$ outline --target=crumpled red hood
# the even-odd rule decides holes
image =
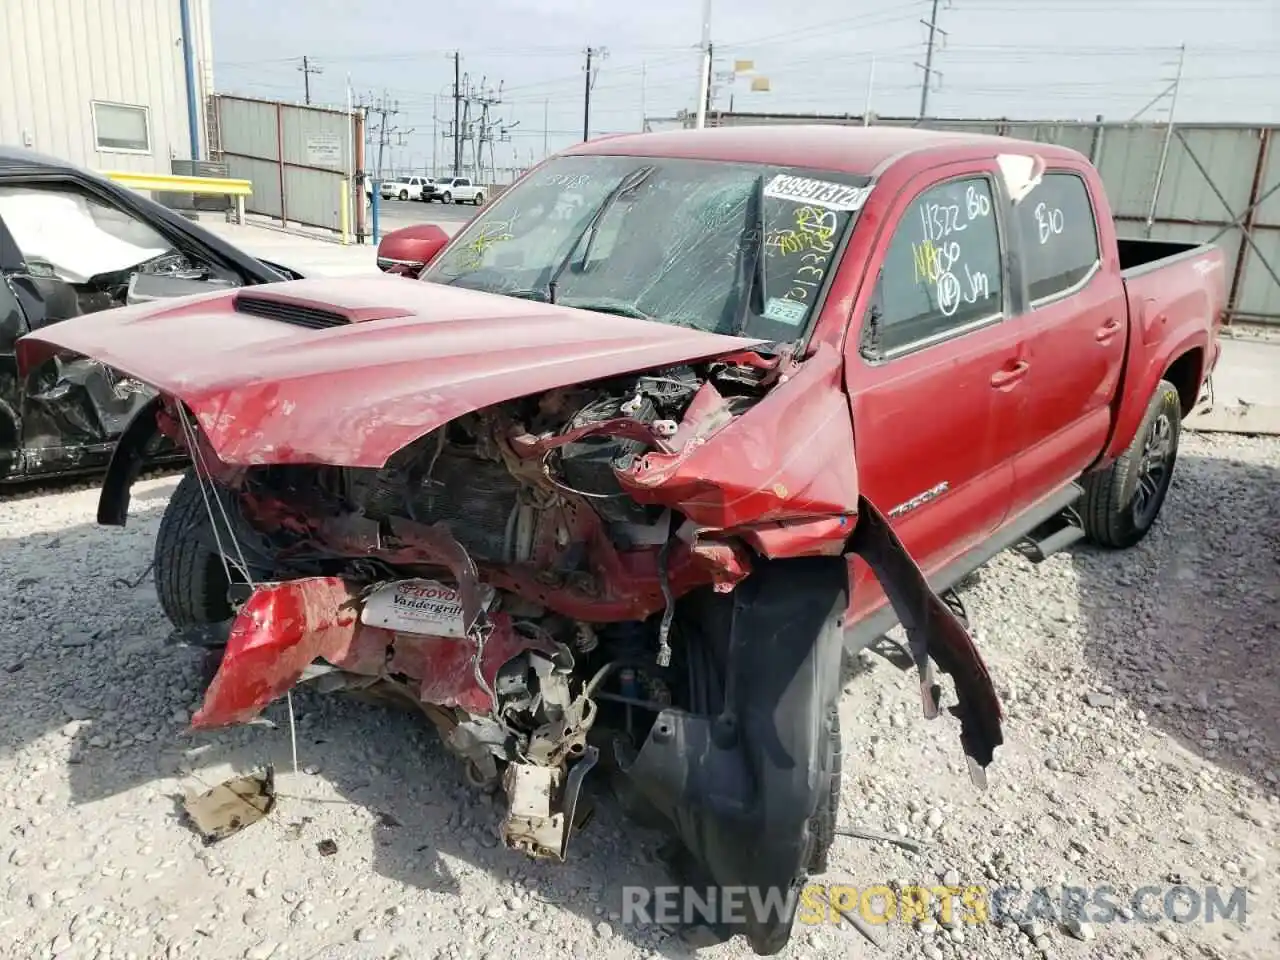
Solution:
[[[317,463],[380,468],[396,450],[461,415],[492,404],[558,387],[736,352],[762,342],[382,275],[357,278],[301,280],[118,309],[62,321],[21,338],[17,356],[23,373],[55,352],[66,351],[95,359],[184,402],[196,416],[216,455],[230,465]],[[268,310],[302,310],[313,322],[317,311],[343,314],[341,325],[317,329],[261,315],[264,300]],[[236,298],[260,302],[252,314]]]

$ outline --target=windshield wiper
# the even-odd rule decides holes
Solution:
[[[624,177],[609,193],[595,211],[583,229],[574,239],[567,254],[550,276],[546,288],[547,302],[556,303],[556,291],[560,277],[569,266],[584,237],[593,232],[605,214],[620,195],[627,190],[639,186],[653,173],[657,167],[651,165],[637,169]],[[583,254],[584,264],[595,238],[593,234]]]
[[[734,334],[741,335],[745,329],[752,309],[752,295],[757,290],[762,314],[767,305],[766,292],[766,249],[765,190],[766,177],[763,175],[758,178],[754,193],[756,241],[752,252],[754,259],[752,271],[735,326]]]
[[[570,301],[562,301],[558,305],[579,309],[637,319],[648,320],[656,320],[654,316],[632,305],[612,300],[595,300],[581,299]]]

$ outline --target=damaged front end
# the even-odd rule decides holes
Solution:
[[[999,741],[999,708],[971,644],[889,531],[863,524],[875,509],[858,497],[851,426],[836,352],[820,346],[805,361],[749,350],[540,391],[452,416],[375,466],[305,463],[263,443],[250,455],[225,456],[227,423],[165,392],[126,429],[102,493],[100,521],[123,524],[138,457],[161,433],[187,450],[194,466],[175,495],[201,499],[206,522],[189,532],[222,566],[234,616],[224,622],[179,624],[221,644],[223,659],[192,725],[206,728],[246,722],[299,683],[396,699],[424,712],[478,788],[504,790],[506,845],[535,857],[563,860],[579,818],[581,783],[592,768],[608,771],[628,810],[675,833],[689,854],[689,882],[790,893],[824,865],[835,829],[839,694],[851,551],[898,584],[887,594],[913,634],[913,647],[936,712],[929,660],[956,676],[961,699],[976,711],[964,724],[965,749],[984,767]],[[738,929],[762,955],[780,951],[790,936],[792,912],[749,919]]]

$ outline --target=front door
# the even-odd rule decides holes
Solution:
[[[133,268],[176,251],[171,243],[143,221],[66,179],[0,180],[0,269],[6,289],[16,295],[31,330],[121,304]],[[21,432],[11,445],[21,450],[22,473],[30,475],[99,466],[107,461],[112,442],[151,393],[99,363],[84,359],[63,360],[54,358],[41,365],[24,384],[15,384],[17,417]],[[4,324],[5,310],[0,300],[0,325]],[[0,441],[5,430],[0,422]]]
[[[846,374],[853,415],[860,489],[890,520],[903,543],[927,574],[993,534],[1009,514],[1025,367],[1021,327],[1010,316],[1004,260],[1006,226],[1001,189],[992,170],[976,162],[923,173],[907,191],[887,222],[897,224],[868,267],[878,279],[856,337],[851,337]],[[854,557],[852,615],[864,615],[884,602],[883,592],[863,562]]]

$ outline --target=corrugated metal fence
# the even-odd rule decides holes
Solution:
[[[216,140],[212,151],[215,158],[225,164],[231,177],[251,180],[254,190],[246,205],[248,211],[291,223],[340,230],[343,186],[349,172],[361,169],[363,162],[363,117],[332,109],[220,94],[213,97]],[[362,192],[352,191],[360,200],[351,204],[351,228],[360,234],[364,211]]]
[[[1169,128],[1165,124],[957,119],[924,121],[923,127],[1001,135],[1068,146],[1090,157],[1102,176],[1121,234],[1179,241],[1216,242],[1227,255],[1229,282],[1228,309],[1232,320],[1280,325],[1280,151],[1270,149],[1280,127],[1215,124],[1174,125],[1163,170],[1161,160]],[[862,125],[862,117],[729,113],[708,116],[708,124],[724,126],[793,123],[830,123]],[[913,118],[873,118],[875,125],[911,126],[920,123]]]

